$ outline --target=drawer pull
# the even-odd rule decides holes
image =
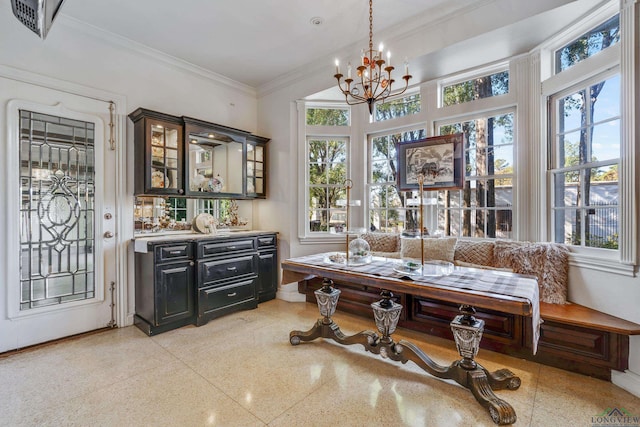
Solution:
[[[234,250],[238,247],[235,246],[228,246],[228,250]]]
[[[178,250],[174,251],[170,251],[169,253],[173,255],[177,255],[182,253],[182,251]]]
[[[227,270],[230,271],[236,271],[237,269],[237,267],[233,266],[235,267],[227,267]]]
[[[234,292],[227,295],[229,297],[233,297],[237,295],[237,294],[238,293]]]

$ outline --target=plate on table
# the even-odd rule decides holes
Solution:
[[[336,252],[332,253],[329,253],[325,255],[324,260],[325,263],[334,264],[343,264],[343,266],[346,262],[346,258],[345,253],[341,252]]]
[[[418,275],[430,277],[437,277],[449,275],[454,271],[454,264],[449,262],[437,260],[431,260],[429,261],[425,261],[421,267],[419,262],[409,261],[398,264],[393,268],[396,272],[408,275]]]
[[[421,274],[422,270],[419,262],[408,261],[394,266],[394,271],[404,274],[411,275],[417,275]]]
[[[450,262],[437,260],[425,261],[422,267],[422,276],[429,276],[434,277],[445,276],[451,274],[454,270],[454,264]]]

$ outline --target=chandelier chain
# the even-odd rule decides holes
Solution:
[[[373,41],[372,43],[373,35],[373,24],[372,5],[372,1],[374,0],[369,0],[369,52],[371,56],[371,54],[373,50]]]

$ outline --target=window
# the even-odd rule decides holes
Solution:
[[[553,237],[555,241],[579,246],[618,249],[619,230],[618,225],[619,188],[618,173],[621,140],[620,117],[620,74],[615,75],[584,84],[567,94],[559,94],[552,96],[553,133],[551,138],[553,202]]]
[[[421,110],[421,98],[419,93],[404,96],[404,97],[385,102],[380,102],[375,104],[374,119],[378,122],[411,115],[419,113]]]
[[[559,73],[617,43],[620,41],[620,36],[619,15],[616,15],[601,25],[582,35],[574,41],[555,51],[555,72]]]
[[[459,190],[438,191],[438,230],[446,235],[485,238],[511,238],[513,221],[514,149],[514,111],[503,114],[479,116],[471,120],[438,126],[439,135],[458,133],[465,134],[465,175],[464,188]]]
[[[309,126],[349,126],[350,122],[350,118],[349,109],[345,108],[312,107],[308,107],[306,110],[306,124]]]
[[[300,145],[299,156],[300,165],[304,165],[304,175],[299,185],[299,195],[304,211],[298,219],[299,234],[302,240],[312,243],[334,238],[328,233],[342,230],[347,223],[345,202],[346,198],[346,181],[349,177],[349,157],[351,125],[351,109],[343,103],[312,101],[298,101],[298,116]]]
[[[187,199],[183,198],[179,198],[169,197],[166,204],[165,209],[170,219],[177,222],[182,221],[186,221],[187,215]]]
[[[401,232],[406,229],[417,230],[417,208],[406,209],[406,200],[408,195],[404,192],[399,192],[397,188],[397,159],[396,144],[403,142],[426,138],[425,129],[417,129],[369,137],[369,151],[370,155],[369,160],[369,227],[372,231],[391,232]]]
[[[309,232],[326,232],[331,231],[331,227],[340,229],[346,225],[346,213],[345,206],[340,206],[339,201],[346,199],[345,182],[347,178],[347,139],[330,137],[307,137],[307,144],[308,161],[307,168],[309,228]]]
[[[509,93],[509,70],[499,72],[489,75],[481,76],[454,84],[448,85],[442,87],[442,105],[447,106],[465,103],[471,101],[505,94]]]

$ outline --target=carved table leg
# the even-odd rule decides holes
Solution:
[[[345,336],[331,318],[335,311],[340,291],[334,288],[330,279],[324,279],[322,288],[315,292],[320,312],[323,316],[309,331],[291,331],[290,336],[290,343],[297,346],[302,341],[310,341],[320,337],[329,338],[343,345],[360,344],[368,351],[402,363],[412,361],[428,373],[439,378],[450,379],[469,389],[480,404],[487,409],[494,423],[502,425],[514,423],[517,419],[514,409],[505,401],[494,395],[493,389],[517,389],[520,385],[520,379],[507,369],[490,372],[476,362],[474,358],[477,354],[485,322],[474,317],[475,309],[465,305],[460,308],[461,314],[452,321],[451,326],[457,347],[462,359],[454,362],[449,367],[437,364],[419,348],[412,343],[404,340],[395,343],[390,335],[396,330],[402,306],[392,300],[393,294],[386,290],[381,293],[382,300],[372,303],[376,325],[382,337],[371,331],[364,331],[351,336]]]
[[[515,389],[520,386],[520,379],[507,369],[503,369],[492,373],[488,371],[474,360],[478,352],[484,326],[484,321],[474,318],[475,308],[464,304],[460,308],[461,313],[450,323],[457,348],[462,358],[458,363],[461,368],[468,371],[467,380],[465,386],[470,389],[478,402],[489,411],[491,417],[494,422],[501,425],[514,423],[517,419],[514,409],[505,401],[499,398],[494,394],[493,389],[502,389],[506,388]]]
[[[341,290],[333,288],[333,281],[329,279],[324,279],[322,288],[314,292],[320,313],[323,317],[317,321],[315,325],[308,331],[295,331],[290,332],[290,343],[297,346],[302,341],[311,341],[319,337],[328,338],[345,345],[360,343],[362,344],[375,341],[378,337],[375,333],[368,331],[364,331],[360,333],[349,337],[344,335],[340,330],[338,325],[330,318],[335,312]]]

